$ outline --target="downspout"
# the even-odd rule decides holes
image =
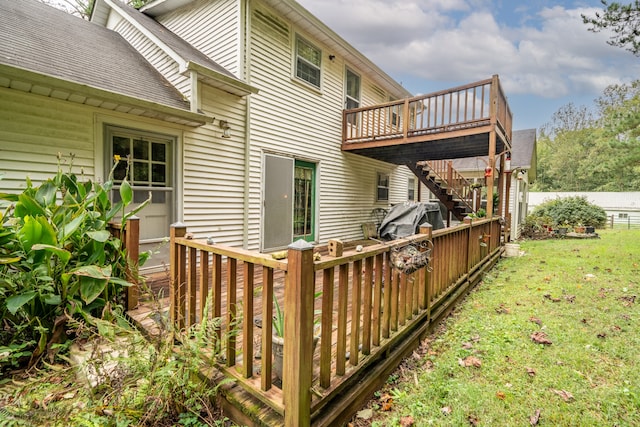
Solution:
[[[243,249],[249,249],[249,220],[250,198],[250,176],[251,154],[251,134],[250,130],[251,112],[251,96],[246,96],[245,125],[245,133],[244,156],[245,160],[244,171],[244,189],[243,230]],[[242,69],[244,69],[244,79],[249,85],[251,82],[251,75],[250,71],[251,59],[251,51],[250,53],[251,41],[250,21],[251,7],[250,0],[240,2],[241,9],[244,5],[244,11],[240,11],[241,16],[244,12],[244,31],[242,32],[244,40],[240,44],[244,46],[244,50],[240,49],[239,56],[240,61],[244,61]]]

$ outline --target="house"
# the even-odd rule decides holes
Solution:
[[[23,188],[26,175],[36,182],[50,177],[57,169],[56,154],[73,155],[73,170],[95,180],[105,180],[111,171],[114,155],[130,156],[129,178],[135,189],[135,201],[143,202],[151,191],[152,203],[141,212],[141,244],[160,252],[155,258],[157,267],[163,260],[163,242],[173,222],[185,222],[196,237],[208,236],[220,243],[262,251],[280,249],[299,238],[321,243],[333,238],[352,239],[362,237],[361,223],[371,221],[371,211],[416,197],[417,180],[407,167],[341,151],[343,109],[407,98],[410,94],[398,83],[294,1],[266,0],[248,2],[240,0],[157,0],[138,11],[115,0],[97,0],[90,23],[33,0],[22,1],[0,0],[0,174],[0,191],[16,192]],[[123,162],[114,173],[121,179],[126,170]]]
[[[508,177],[504,181],[504,191],[509,193],[507,210],[503,205],[500,214],[506,218],[510,218],[509,239],[514,240],[519,238],[522,224],[528,212],[529,188],[535,181],[537,175],[536,170],[537,160],[536,129],[531,129],[513,131],[510,156],[504,167],[505,176]],[[488,165],[488,156],[477,156],[455,159],[451,159],[451,167],[467,180],[469,185],[476,186],[483,188],[485,184]],[[486,208],[486,196],[480,201],[481,190],[478,190],[475,208],[479,207]]]

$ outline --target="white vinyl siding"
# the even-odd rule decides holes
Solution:
[[[180,73],[179,66],[175,61],[141,32],[130,24],[125,20],[121,20],[113,30],[117,32],[124,38],[160,73],[186,98],[190,99],[191,92],[190,81],[188,77]]]
[[[251,56],[251,83],[260,89],[260,93],[251,97],[251,193],[250,230],[259,232],[261,208],[261,182],[262,153],[271,153],[292,157],[317,163],[318,214],[318,240],[325,244],[330,238],[353,239],[362,238],[361,223],[370,221],[372,208],[387,207],[388,203],[375,203],[376,170],[390,173],[389,203],[399,203],[406,200],[408,177],[413,176],[408,169],[341,151],[342,110],[344,105],[345,77],[345,58],[337,57],[332,61],[322,60],[322,93],[308,89],[306,85],[297,84],[290,78],[293,60],[294,34],[299,33],[327,54],[329,50],[300,30],[287,24],[272,11],[256,2],[252,11]],[[370,88],[374,87],[361,72],[361,105],[386,102],[386,95]]]
[[[244,117],[246,106],[246,100],[201,84],[202,109],[205,113],[216,118],[214,123],[190,130],[184,133],[182,176],[184,189],[184,222],[189,226],[189,231],[198,237],[212,237],[216,242],[237,246],[243,246],[244,220],[244,207],[245,155],[244,150],[245,130]],[[219,120],[227,120],[231,129],[231,138],[222,138],[222,129],[219,125]]]
[[[26,188],[25,179],[28,175],[33,180],[35,185],[53,176],[57,171],[57,153],[64,157],[63,170],[67,172],[70,162],[70,154],[74,154],[73,171],[78,175],[83,174],[88,178],[93,178],[94,168],[93,116],[86,106],[62,101],[10,89],[0,88],[0,176],[0,192],[17,192]]]
[[[158,18],[159,22],[230,72],[241,79],[241,33],[242,25],[241,21],[240,2],[235,0],[210,1],[206,0],[200,0]]]

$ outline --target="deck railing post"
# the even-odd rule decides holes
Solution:
[[[285,325],[284,332],[283,388],[284,396],[284,419],[286,427],[301,427],[310,426],[312,372],[313,366],[313,337],[314,295],[315,277],[313,255],[313,245],[303,240],[298,240],[288,247],[288,271],[285,285],[284,300]]]
[[[186,276],[186,251],[184,247],[176,243],[175,240],[185,236],[187,228],[185,224],[181,223],[175,223],[170,226],[170,286],[169,290],[170,304],[170,316],[171,324],[179,329],[184,326],[184,304],[185,292],[184,292]]]
[[[463,273],[467,274],[470,272],[472,259],[471,253],[472,245],[472,241],[473,221],[469,215],[464,218],[464,224],[468,224],[469,228],[467,230],[468,237],[467,241],[466,262],[466,271]]]
[[[135,285],[126,288],[126,310],[132,310],[136,308],[138,304],[138,297],[139,293],[138,284],[139,240],[140,233],[139,230],[139,219],[137,216],[133,216],[126,220],[125,233],[124,235],[125,239],[124,244],[126,249],[127,257],[127,280]]]
[[[425,268],[420,276],[421,280],[422,278],[419,290],[419,305],[421,309],[430,310],[429,280],[431,275],[429,271],[429,268]],[[419,230],[420,234],[424,234],[428,235],[428,240],[432,242],[433,234],[433,226],[430,224],[426,224],[420,226]],[[433,256],[433,251],[429,256],[432,258]]]

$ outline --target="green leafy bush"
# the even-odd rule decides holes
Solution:
[[[603,228],[607,220],[606,212],[600,207],[591,203],[583,196],[574,196],[572,197],[558,198],[551,200],[545,202],[535,208],[532,213],[532,217],[547,217],[551,219],[552,225],[556,226],[564,224],[590,226]]]
[[[126,255],[121,241],[110,234],[107,225],[119,215],[123,226],[129,217],[139,211],[148,201],[127,214],[124,209],[132,200],[132,190],[126,179],[120,183],[120,201],[114,204],[110,202],[109,193],[114,185],[112,177],[103,184],[79,181],[75,174],[62,172],[59,155],[58,173],[37,187],[27,178],[25,190],[20,194],[0,194],[0,201],[4,201],[4,210],[0,215],[0,316],[3,320],[3,327],[0,331],[0,368],[9,364],[18,365],[28,360],[31,367],[46,353],[54,354],[56,345],[65,341],[67,320],[71,317],[106,316],[115,308],[124,287],[132,285],[124,279],[128,268]]]

